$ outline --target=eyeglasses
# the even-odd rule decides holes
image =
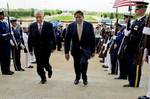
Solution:
[[[137,10],[147,8],[147,6],[145,5],[141,5],[143,6],[136,6],[135,10]]]

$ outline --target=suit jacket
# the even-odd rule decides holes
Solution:
[[[95,51],[95,39],[94,30],[92,24],[89,23],[85,21],[83,23],[83,29],[81,38],[80,42],[79,39],[77,29],[77,24],[78,23],[74,22],[70,24],[69,25],[67,29],[67,33],[65,39],[65,53],[69,53],[70,49],[71,42],[72,40],[71,54],[74,55],[78,54],[81,49],[85,49],[83,50],[86,55],[87,56],[91,56],[87,54],[94,53]]]
[[[34,47],[34,50],[38,51],[41,50],[43,52],[47,51],[51,51],[51,49],[56,49],[56,44],[55,37],[53,31],[53,27],[51,23],[44,21],[43,24],[42,31],[40,34],[38,30],[38,26],[37,22],[32,23],[29,27],[29,33],[28,42],[28,46],[29,52],[32,52]]]

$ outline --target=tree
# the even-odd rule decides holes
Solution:
[[[114,19],[114,13],[110,13],[110,19]]]
[[[35,9],[33,8],[31,8],[31,16],[34,17]]]
[[[104,18],[107,18],[107,13],[105,13],[103,14]]]

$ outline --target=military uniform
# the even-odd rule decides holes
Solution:
[[[24,69],[22,69],[21,64],[20,57],[21,59],[20,55],[21,57],[21,46],[23,42],[22,34],[22,30],[20,26],[16,23],[18,21],[16,19],[12,19],[11,22],[13,25],[14,23],[18,25],[14,26],[12,26],[12,31],[17,44],[17,48],[13,46],[12,49],[12,53],[14,64],[15,70],[18,71],[24,71]]]
[[[126,80],[127,78],[127,73],[128,73],[126,61],[127,61],[126,54],[124,51],[124,50],[126,46],[126,42],[127,44],[126,40],[127,42],[126,31],[129,31],[130,29],[130,24],[131,22],[130,21],[133,16],[129,15],[131,14],[125,13],[124,16],[124,22],[129,26],[125,26],[123,30],[122,31],[122,35],[120,35],[120,40],[118,54],[117,52],[118,56],[117,63],[119,67],[119,74],[118,72],[119,76],[120,77],[114,79],[122,79]]]
[[[139,62],[143,61],[141,60],[140,59],[138,64],[136,61],[140,56],[140,54],[143,52],[139,53],[142,40],[143,40],[143,29],[145,25],[146,19],[146,15],[145,17],[143,12],[143,16],[140,14],[138,19],[137,19],[132,23],[131,27],[131,31],[128,37],[128,42],[126,51],[127,53],[127,61],[128,71],[129,69],[128,75],[129,85],[124,85],[124,87],[139,87],[139,85],[141,77],[141,70],[142,64]],[[143,2],[135,2],[137,3],[136,10],[136,14],[140,13],[138,12],[139,10],[143,10],[143,7],[145,7],[145,3]],[[147,6],[147,3],[146,4]]]
[[[57,48],[58,51],[61,51],[62,45],[62,31],[60,27],[57,27],[57,29],[55,31],[56,38]]]
[[[10,39],[9,30],[8,26],[6,22],[4,22],[2,17],[4,17],[4,13],[2,12],[0,12],[0,61],[2,74],[7,75],[11,75],[15,73],[11,71],[10,70]]]
[[[117,59],[117,55],[119,48],[121,44],[122,39],[123,39],[124,34],[123,30],[124,32],[125,26],[119,24],[120,31],[119,29],[118,33],[114,36],[115,38],[114,37],[114,42],[113,46],[114,44],[113,49],[110,54],[111,54],[111,61],[112,65],[111,70],[111,74],[117,74],[118,72]]]

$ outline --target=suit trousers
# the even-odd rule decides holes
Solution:
[[[52,70],[52,67],[49,62],[50,54],[51,54],[49,49],[49,51],[44,50],[46,51],[42,50],[41,51],[39,47],[39,49],[35,49],[34,51],[36,59],[37,65],[37,71],[38,75],[42,78],[40,79],[46,79],[45,73],[44,69],[49,72],[53,71]]]
[[[80,60],[81,62],[81,55],[83,54],[81,50],[80,52],[75,54],[74,56],[73,54],[74,64],[74,68],[76,76],[75,80],[76,78],[76,80],[80,80],[82,74],[82,79],[85,81],[87,81],[87,74],[88,64],[88,60],[85,62],[81,64]]]

